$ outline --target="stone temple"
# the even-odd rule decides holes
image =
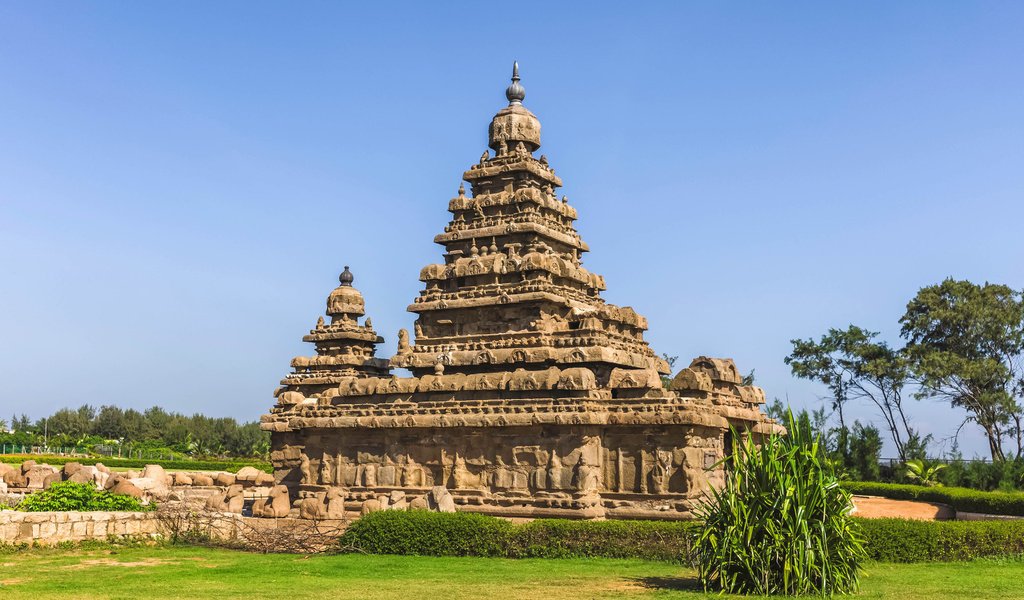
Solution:
[[[731,447],[731,430],[762,435],[780,428],[759,410],[765,395],[760,388],[745,385],[732,359],[700,357],[669,379],[669,366],[642,339],[648,321],[631,309],[604,302],[605,279],[583,267],[581,256],[590,249],[574,228],[577,210],[555,192],[563,183],[540,150],[541,123],[523,104],[525,93],[516,68],[506,94],[509,104],[493,117],[488,130],[489,149],[462,176],[466,183],[448,203],[451,221],[434,240],[444,248],[440,262],[422,268],[423,289],[407,310],[417,315],[413,333],[399,331],[397,354],[389,359],[375,357],[375,346],[383,341],[365,316],[365,303],[347,266],[327,300],[327,313],[303,339],[315,345],[316,356],[295,358],[262,425],[272,436],[272,461],[277,481],[287,487],[296,505],[308,497],[343,493],[348,511],[387,502],[386,497],[422,505],[432,487],[444,486],[459,509],[512,517],[631,518],[686,519],[708,486],[723,481],[722,459]],[[407,369],[412,376],[393,375],[394,368]]]

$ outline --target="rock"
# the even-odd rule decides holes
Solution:
[[[275,485],[276,481],[273,474],[262,472],[260,472],[255,482],[256,486],[271,486]]]
[[[136,470],[133,470],[129,469],[124,473],[124,477],[128,479],[132,479],[140,477],[140,473]]]
[[[220,472],[215,475],[213,479],[214,484],[220,486],[226,487],[235,484],[235,477],[232,473]]]
[[[61,476],[59,472],[53,472],[45,476],[45,477],[42,481],[42,489],[48,489],[52,483],[59,482],[61,481]]]
[[[159,500],[164,500],[168,497],[170,490],[164,480],[144,477],[134,478],[129,480],[133,485]]]
[[[214,485],[214,479],[208,475],[200,473],[196,473],[191,476],[193,486],[204,486],[208,487]]]
[[[16,468],[6,463],[0,462],[0,480],[9,472],[17,470]]]
[[[69,477],[67,477],[66,481],[80,483],[95,483],[93,474],[89,473],[82,469],[74,471]]]
[[[419,496],[412,499],[409,503],[409,510],[427,510],[429,507],[427,500],[423,496]]]
[[[181,472],[177,472],[173,474],[173,484],[177,486],[191,486],[193,483],[193,479],[186,473]]]
[[[36,461],[31,459],[23,462],[21,466],[21,470],[22,474],[26,474],[37,465]]]
[[[104,489],[109,490],[113,488],[116,484],[119,481],[124,478],[120,474],[116,473],[110,473],[104,485]]]
[[[47,484],[47,479],[51,482],[55,479],[59,482],[59,471],[51,466],[43,464],[32,467],[28,472],[24,474],[27,480],[27,487],[40,489]]]
[[[67,480],[78,471],[83,468],[82,464],[77,462],[69,462],[64,465],[62,469],[64,479]]]
[[[4,494],[8,491],[8,487],[6,483],[6,482],[1,479],[0,480],[0,494]]]
[[[454,500],[448,489],[442,486],[434,486],[430,492],[430,507],[439,512],[456,512]]]
[[[238,471],[235,477],[237,482],[255,484],[262,472],[254,467],[249,466],[245,466]]]
[[[112,493],[132,496],[141,499],[144,497],[144,492],[131,481],[127,479],[121,478],[117,482],[110,490]]]
[[[360,515],[363,516],[381,510],[380,502],[374,499],[370,499],[363,502],[360,509]]]
[[[111,472],[110,468],[106,466],[102,463],[97,463],[94,465],[97,470],[104,473],[110,474]]]
[[[167,473],[161,465],[155,464],[150,464],[145,467],[141,476],[144,478],[148,478],[160,482],[164,482],[164,486],[170,484]]]

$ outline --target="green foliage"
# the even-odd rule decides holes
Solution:
[[[105,491],[99,491],[91,484],[72,482],[56,482],[46,489],[26,496],[16,507],[17,510],[29,512],[64,511],[148,511],[154,508],[152,504],[144,506],[139,499],[131,496],[116,494]]]
[[[90,458],[42,455],[14,454],[10,455],[0,455],[0,462],[11,464],[19,464],[29,459],[55,466],[61,466],[70,462],[79,462],[85,464],[93,464],[98,461],[109,467],[132,469],[142,469],[148,464],[159,464],[168,470],[185,471],[220,471],[237,472],[241,467],[252,466],[265,472],[272,473],[272,466],[268,463],[260,461],[175,461],[151,459],[124,459],[105,457],[94,457]]]
[[[905,315],[900,319],[902,336],[907,340],[906,353],[912,370],[921,384],[920,396],[946,399],[952,406],[964,408],[987,435],[992,459],[999,462],[1007,457],[1003,438],[1012,439],[1016,458],[1024,457],[1024,411],[1017,399],[1022,392],[1021,364],[1024,357],[1024,294],[1006,286],[986,283],[982,285],[950,278],[937,285],[922,288],[908,304]]]
[[[695,561],[696,540],[702,528],[698,522],[649,521],[577,521],[540,519],[529,523],[515,524],[492,517],[467,513],[432,513],[424,511],[381,511],[366,516],[354,522],[340,539],[340,547],[345,551],[372,554],[398,554],[428,556],[474,556],[500,558],[630,558],[678,563]],[[898,519],[854,519],[862,533],[868,558],[886,562],[960,561],[980,557],[1017,556],[1024,552],[1024,521],[1004,521],[929,522]]]
[[[958,511],[1013,516],[1024,516],[1024,492],[1003,492],[997,491],[989,492],[957,487],[929,487],[914,485],[879,483],[873,482],[843,482],[841,486],[850,493],[879,496],[895,499],[934,502],[949,505]]]
[[[825,460],[817,441],[806,439],[790,414],[788,436],[772,435],[757,446],[752,436],[735,446],[729,462],[725,488],[711,490],[710,500],[697,511],[705,525],[696,544],[696,557],[701,580],[706,588],[717,588],[730,593],[783,594],[829,594],[854,592],[859,584],[860,563],[865,556],[861,534],[850,514],[853,507],[848,493],[842,489]]]
[[[858,519],[868,541],[865,545],[870,558],[877,561],[905,563],[939,561],[961,561],[984,557],[1016,556],[1024,553],[1024,521],[923,521],[899,519]]]
[[[228,456],[264,457],[269,451],[269,434],[261,430],[258,422],[238,423],[234,418],[213,418],[198,414],[188,416],[155,407],[140,411],[112,406],[101,406],[98,410],[87,404],[76,409],[64,408],[33,423],[25,415],[11,417],[11,433],[5,433],[0,427],[0,443],[19,446],[82,447],[92,448],[99,445],[118,448],[125,452],[153,451],[174,452],[196,456]]]
[[[437,513],[425,511],[380,511],[366,516],[353,523],[345,532],[338,543],[344,549],[375,554],[427,555],[438,556],[477,556],[511,558],[580,558],[585,557],[636,558],[677,562],[689,558],[691,544],[700,525],[690,522],[623,521],[578,521],[545,519],[523,524],[515,524],[493,517],[470,513]]]
[[[948,467],[939,474],[939,478],[945,486],[965,487],[987,491],[997,490],[1008,491],[1024,489],[1024,459],[1018,459],[994,462],[966,461],[954,459],[948,461]]]
[[[919,459],[908,459],[905,464],[905,474],[908,478],[921,485],[928,487],[933,487],[941,484],[938,479],[938,473],[949,466],[945,464],[933,464],[929,465],[926,461]]]
[[[791,340],[793,351],[785,360],[795,376],[825,384],[832,392],[832,409],[838,414],[840,432],[848,427],[844,417],[844,407],[850,400],[868,400],[879,410],[901,459],[909,458],[908,451],[921,444],[921,437],[909,425],[903,409],[903,391],[909,376],[907,362],[901,350],[892,348],[885,341],[877,341],[878,333],[850,325],[846,330],[831,329],[818,340]],[[846,450],[840,442],[840,451]]]

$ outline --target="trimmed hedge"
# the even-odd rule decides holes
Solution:
[[[518,524],[494,517],[472,513],[439,513],[417,510],[413,511],[382,511],[369,514],[354,522],[345,532],[339,541],[342,549],[375,554],[500,557],[505,558],[581,558],[585,557],[630,558],[680,562],[687,558],[700,525],[691,522],[627,521],[583,521],[548,519]]]
[[[878,561],[904,563],[942,561],[961,561],[984,557],[1024,555],[1024,521],[916,521],[901,519],[858,519],[867,539],[866,548],[870,558]]]
[[[999,515],[1024,516],[1024,493],[1018,492],[980,491],[967,488],[949,487],[930,487],[911,485],[868,482],[842,482],[842,487],[853,494],[880,496],[893,499],[935,502],[949,505],[958,511]]]
[[[128,459],[112,457],[78,457],[35,455],[0,455],[0,462],[11,464],[20,464],[27,460],[34,460],[41,464],[48,464],[54,466],[61,466],[70,462],[78,462],[84,465],[90,465],[100,462],[109,467],[114,467],[134,469],[142,469],[148,464],[159,464],[167,470],[182,471],[221,471],[236,472],[243,467],[251,466],[265,472],[272,473],[273,469],[269,463],[258,461],[175,461],[152,459]]]
[[[425,511],[380,511],[365,516],[351,524],[339,541],[341,550],[378,554],[497,557],[502,558],[631,558],[691,564],[693,544],[701,528],[700,523],[672,521],[580,521],[543,519],[517,525],[499,518],[471,513],[437,513]],[[960,561],[983,557],[1016,556],[1024,554],[1024,521],[915,521],[899,519],[858,519],[869,558],[884,562]]]

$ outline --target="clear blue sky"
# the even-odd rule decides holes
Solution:
[[[266,409],[291,356],[311,351],[299,339],[316,321],[343,265],[350,264],[390,357],[398,328],[410,326],[419,268],[441,257],[431,238],[448,222],[447,202],[485,146],[488,120],[502,105],[511,61],[519,59],[529,107],[543,121],[543,150],[566,183],[565,192],[580,212],[579,230],[593,250],[584,262],[608,280],[608,301],[633,307],[649,318],[652,347],[687,361],[697,355],[731,356],[773,396],[816,407],[823,388],[793,379],[783,361],[791,340],[854,322],[897,340],[897,320],[918,288],[949,276],[1024,286],[1024,5],[1018,2],[632,3],[558,5],[554,3],[281,3],[277,2],[77,3],[6,2],[0,5],[0,357],[0,417],[23,411],[36,418],[63,405],[112,403],[254,419]],[[913,403],[914,423],[941,438],[952,434],[961,417],[939,403]],[[985,452],[972,430],[962,440],[969,454]]]

